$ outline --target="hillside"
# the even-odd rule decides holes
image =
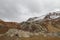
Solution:
[[[52,12],[54,13],[50,13],[46,15],[45,16],[43,19],[40,19],[40,17],[36,17],[28,19],[26,22],[22,22],[22,24],[21,22],[22,28],[20,29],[30,31],[34,31],[35,28],[36,33],[38,31],[39,32],[43,30],[43,31],[48,32],[59,32],[60,30],[60,13]],[[37,20],[36,21],[36,19],[37,19]],[[24,26],[24,27],[23,28],[23,26]],[[38,29],[38,30],[37,31],[37,29]]]
[[[20,24],[16,22],[5,22],[2,20],[0,20],[0,34],[7,32],[8,30],[12,28],[17,28],[15,29],[19,28]]]
[[[50,13],[46,15],[39,17],[30,18],[26,21],[20,23],[14,22],[6,22],[2,20],[0,20],[0,40],[60,40],[60,13],[58,12],[53,12],[51,13]],[[41,17],[44,17],[42,18]]]

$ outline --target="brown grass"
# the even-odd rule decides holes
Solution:
[[[50,36],[45,37],[41,35],[39,36],[35,36],[28,38],[19,38],[22,40],[60,40],[60,38],[58,37],[48,37]]]
[[[44,37],[43,35],[38,35],[40,36],[34,36],[27,38],[20,38],[16,39],[18,38],[16,36],[12,37],[10,37],[4,36],[0,37],[0,40],[56,40],[60,40],[60,38],[58,37],[54,37],[48,36]]]

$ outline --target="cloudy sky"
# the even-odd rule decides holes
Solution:
[[[45,14],[51,11],[59,10],[60,8],[60,0],[0,0],[0,19],[2,19],[6,21],[15,21],[19,22],[24,21],[31,17],[40,16]]]

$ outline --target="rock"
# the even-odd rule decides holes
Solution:
[[[30,35],[30,32],[19,30],[18,34],[20,38],[21,37],[30,37],[31,33]]]
[[[5,34],[8,36],[13,37],[14,36],[18,33],[18,29],[9,29]]]

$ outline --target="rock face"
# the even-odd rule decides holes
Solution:
[[[60,30],[60,13],[56,13],[54,12],[52,13],[51,13],[45,16],[44,21],[43,20],[42,25],[45,25],[48,30],[48,32],[59,32]]]
[[[60,32],[60,13],[54,12],[53,13],[49,13],[49,14],[45,15],[45,17],[41,19],[39,17],[30,18],[30,19],[28,19],[26,22],[23,22],[21,23],[21,30],[25,31],[32,32],[32,33],[39,33],[40,32],[40,33],[43,33],[47,35],[50,35],[50,36],[54,34],[54,36],[56,36],[59,35]],[[52,34],[50,35],[50,34]],[[36,19],[37,19],[37,20]]]
[[[21,30],[32,32],[44,32],[42,31],[47,32],[47,31],[44,25],[43,28],[41,24],[42,23],[30,22],[26,22],[25,24],[23,23],[21,27]]]

